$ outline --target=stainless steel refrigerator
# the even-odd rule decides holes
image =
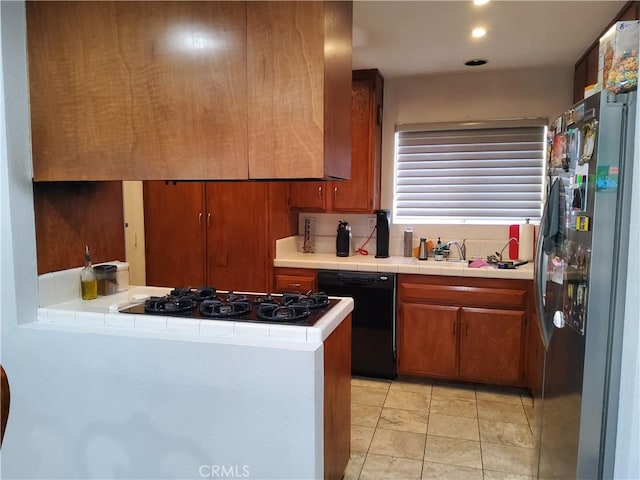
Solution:
[[[538,477],[545,479],[566,479],[613,478],[624,302],[625,293],[626,263],[620,260],[628,257],[630,188],[635,130],[635,93],[615,95],[601,92],[572,107],[550,127],[552,146],[547,164],[548,194],[539,230],[535,263],[536,300],[539,331],[545,348],[542,399],[537,404],[540,440]]]

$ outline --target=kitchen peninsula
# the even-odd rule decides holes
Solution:
[[[31,332],[38,361],[34,360],[33,380],[21,394],[28,406],[23,411],[37,415],[33,399],[48,398],[48,414],[36,422],[14,418],[13,426],[19,423],[24,431],[8,431],[11,441],[5,445],[41,457],[32,474],[42,477],[54,472],[62,477],[198,478],[215,468],[246,472],[253,478],[279,478],[302,479],[341,478],[349,458],[350,362],[351,320],[352,298],[338,299],[312,327],[251,322],[117,313],[121,309],[150,295],[165,295],[170,289],[153,287],[132,287],[127,291],[86,302],[76,298],[38,308],[38,321],[21,326],[26,335]],[[41,303],[58,302],[65,291],[72,291],[76,270],[42,275],[39,280]],[[67,389],[66,395],[51,393]],[[69,389],[55,388],[67,383]]]

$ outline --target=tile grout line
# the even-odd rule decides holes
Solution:
[[[429,429],[429,425],[431,421],[431,412],[433,396],[433,384],[431,384],[429,399],[429,406],[427,410],[427,427],[425,433],[425,442],[423,451],[423,455],[421,468],[420,475],[420,479],[422,479],[424,474],[425,461],[426,457],[427,441],[429,434],[428,435]]]
[[[370,442],[365,453],[365,457],[359,472],[358,476],[358,480],[360,479],[364,470],[364,467],[368,458],[370,449],[373,443],[373,440],[377,431],[383,409],[387,399],[390,389],[391,381],[387,386],[384,399],[382,403],[381,410],[375,425],[373,434]]]
[[[484,463],[483,450],[482,448],[483,444],[481,434],[480,432],[479,419],[480,421],[478,404],[477,389],[475,392],[476,418],[478,430],[478,437],[480,452],[481,465],[481,469],[483,480],[485,477],[485,472]]]

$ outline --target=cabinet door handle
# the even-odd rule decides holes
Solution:
[[[337,197],[337,195],[338,187],[336,187],[338,186],[334,187],[334,201]]]
[[[207,227],[211,226],[210,225],[210,223],[211,213],[208,213],[207,216]]]
[[[202,215],[203,215],[201,211],[198,216],[198,222],[201,227],[202,224]]]
[[[318,197],[321,197],[322,195],[322,186],[319,186],[318,189]]]
[[[301,285],[300,283],[289,283],[289,286],[294,288],[298,288],[302,286]]]

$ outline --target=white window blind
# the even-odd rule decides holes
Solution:
[[[429,125],[411,126],[399,126],[396,130],[396,178],[394,205],[394,221],[398,223],[513,223],[529,219],[533,222],[539,222],[541,216],[546,127],[542,118],[527,122],[535,125],[504,126],[505,122],[494,123],[486,122],[477,127],[460,124],[462,128],[439,128],[429,129]]]

